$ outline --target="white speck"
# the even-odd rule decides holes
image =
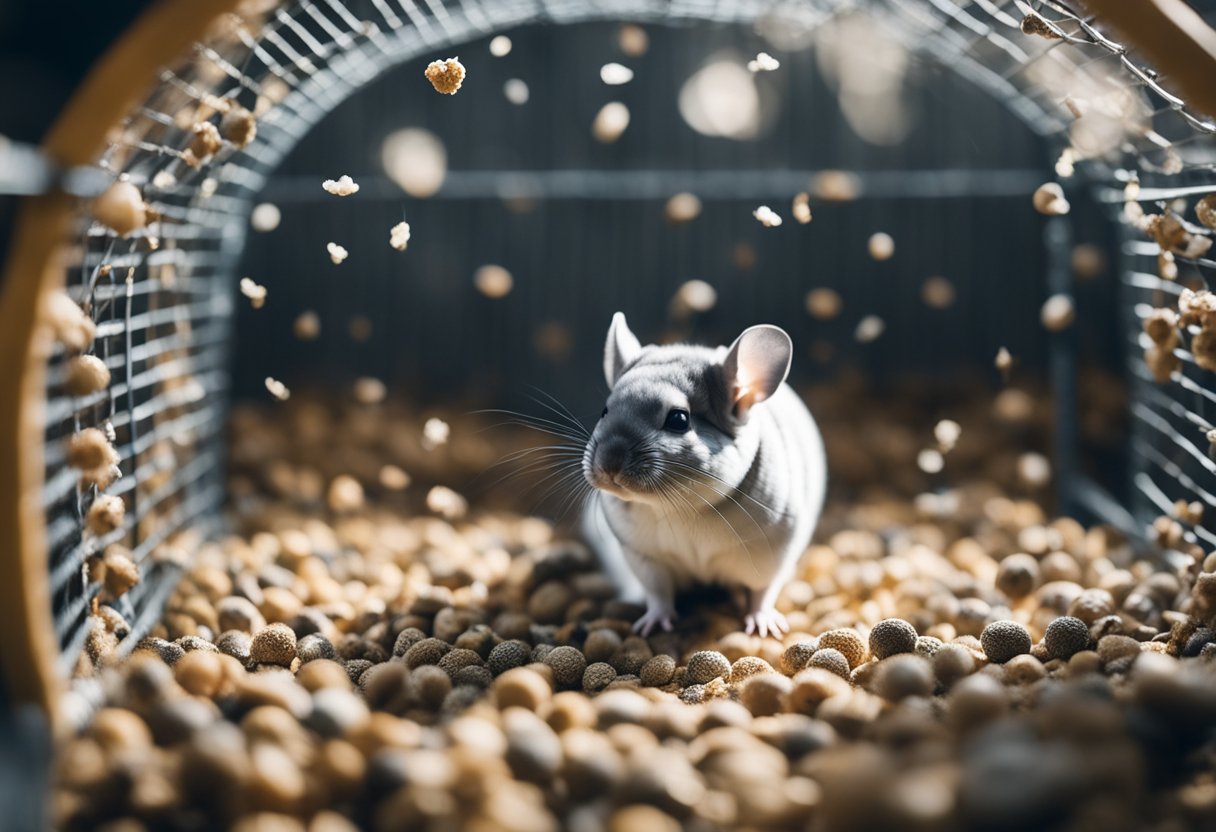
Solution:
[[[602,107],[595,117],[592,128],[593,135],[598,140],[604,143],[613,143],[624,133],[630,122],[630,113],[626,105],[620,102],[609,102]]]
[[[751,73],[774,71],[780,67],[780,62],[765,52],[759,52],[754,60],[748,62],[747,67]]]
[[[254,309],[260,309],[264,304],[268,293],[266,288],[248,277],[243,277],[240,281],[239,285],[241,293],[245,296],[250,299],[251,305]]]
[[[325,180],[322,184],[323,189],[328,193],[340,196],[346,196],[356,193],[361,187],[353,181],[349,175],[343,175],[337,180]]]
[[[767,205],[762,205],[753,211],[753,216],[763,225],[768,228],[777,227],[782,224],[782,218]]]
[[[614,86],[626,84],[632,80],[634,76],[633,70],[621,64],[615,62],[611,62],[603,65],[600,71],[600,76],[603,83]]]
[[[493,38],[489,45],[489,50],[492,56],[501,58],[507,55],[511,52],[513,45],[511,39],[505,35],[500,35]]]
[[[411,232],[409,224],[403,221],[393,226],[390,231],[390,243],[391,247],[399,251],[406,251],[411,236]]]
[[[505,81],[503,89],[504,95],[509,102],[515,105],[522,105],[528,102],[530,95],[530,91],[528,85],[523,80],[516,78],[512,78]]]
[[[336,265],[343,263],[347,259],[349,252],[343,247],[335,243],[331,242],[327,244],[327,250],[332,261]]]
[[[264,232],[272,231],[278,227],[281,221],[281,211],[277,206],[271,203],[259,203],[252,211],[250,217],[251,226],[255,231]]]
[[[285,401],[290,397],[290,391],[282,382],[277,380],[272,377],[266,377],[265,382],[265,386],[272,396],[278,400]]]
[[[855,340],[861,343],[869,343],[878,339],[883,333],[885,329],[885,322],[879,317],[875,315],[867,315],[860,320],[857,326],[854,334]]]
[[[430,418],[424,423],[422,441],[423,448],[429,451],[447,443],[450,435],[450,426],[442,420],[437,418]]]

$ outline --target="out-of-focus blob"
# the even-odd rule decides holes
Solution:
[[[630,122],[630,112],[624,103],[614,101],[606,104],[599,110],[593,122],[592,133],[597,140],[603,143],[613,143],[624,133]]]
[[[386,174],[410,196],[421,198],[430,197],[438,191],[446,178],[447,166],[446,150],[440,139],[429,131],[418,128],[406,128],[392,133],[386,137],[382,146],[381,157]]]
[[[511,78],[506,81],[503,88],[504,94],[508,101],[515,105],[522,105],[527,103],[530,97],[530,91],[526,82],[517,78]]]
[[[720,53],[710,58],[708,62],[685,81],[678,96],[679,111],[685,122],[701,135],[741,140],[757,138],[771,122],[776,110],[763,101],[753,74],[746,69],[746,60],[733,53]]]
[[[905,103],[903,88],[909,62],[908,50],[878,21],[868,14],[858,12],[836,16],[822,25],[815,34],[816,59],[824,78],[836,90],[842,113],[853,131],[866,142],[877,145],[895,145],[904,140],[910,131],[911,117]]]
[[[815,32],[828,17],[830,12],[817,9],[802,0],[786,0],[775,4],[756,20],[754,31],[780,51],[793,52],[809,48],[815,43]]]

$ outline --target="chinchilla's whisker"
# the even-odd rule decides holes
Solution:
[[[552,404],[547,403],[533,396],[528,396],[531,400],[558,416],[562,421],[579,431],[582,436],[589,437],[591,433],[582,422],[563,404],[555,397],[540,388],[532,387],[535,391],[549,400]]]
[[[787,516],[791,513],[787,511],[781,511],[766,504],[740,489],[736,488],[714,474],[700,469],[678,460],[669,460],[670,463],[694,473],[712,479],[731,491],[738,494],[768,512],[777,516]]]
[[[488,426],[486,429],[508,425],[515,425],[529,428],[556,436],[575,442],[582,442],[586,440],[586,435],[571,432],[570,427],[560,422],[545,418],[507,409],[486,409],[471,412],[475,415],[493,414],[510,417],[505,422]]]

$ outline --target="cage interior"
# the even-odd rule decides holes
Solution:
[[[1050,391],[1055,495],[1064,509],[1141,536],[1180,499],[1216,506],[1209,450],[1213,401],[1198,327],[1183,328],[1171,361],[1158,355],[1143,322],[1187,291],[1204,288],[1211,261],[1189,241],[1208,235],[1191,210],[1211,186],[1213,124],[1190,111],[1138,57],[1063,3],[995,0],[771,3],[477,3],[302,0],[263,4],[218,22],[117,130],[98,165],[138,186],[152,221],[124,237],[82,213],[67,289],[97,323],[93,352],[112,374],[106,388],[80,397],[69,392],[69,352],[55,354],[47,397],[46,509],[53,608],[63,676],[77,667],[104,584],[90,579],[88,561],[116,544],[128,549],[142,580],[110,603],[132,626],[117,651],[130,652],[153,627],[193,553],[226,533],[225,505],[256,512],[240,471],[232,494],[227,460],[242,438],[228,420],[233,402],[274,406],[270,377],[301,398],[347,397],[358,379],[382,382],[412,420],[440,414],[455,427],[479,407],[546,413],[548,395],[587,425],[602,407],[601,350],[610,313],[624,309],[643,341],[725,343],[750,322],[781,324],[796,342],[793,382],[802,390],[858,378],[869,396],[920,387],[926,414],[950,417],[959,378],[981,397],[1003,384],[993,359],[1003,347],[1017,358],[1019,378]],[[122,474],[103,490],[126,504],[122,524],[100,536],[85,529],[95,490],[67,462],[68,439],[91,426],[110,434]],[[198,124],[221,123],[229,101],[247,109],[257,131],[247,142],[227,132],[214,155],[198,159]],[[421,78],[426,64],[458,53],[469,74],[456,97],[437,96]],[[1058,178],[1072,210],[1052,217],[1026,210],[1039,185]],[[764,49],[781,54],[781,72],[747,72],[746,61]],[[361,189],[348,199],[325,192],[320,182],[350,173]],[[1071,327],[1043,326],[1051,296],[1064,296]],[[630,66],[632,81],[608,87],[597,73],[610,60]],[[1202,522],[1187,523],[1176,546],[1216,542]],[[406,221],[412,234],[404,252],[389,245],[390,227]],[[1146,230],[1145,213],[1180,219],[1174,231]],[[1108,421],[1127,396],[1130,440]],[[761,203],[785,217],[779,228],[752,218]],[[244,277],[268,291],[264,308],[240,288]],[[813,218],[804,226],[790,205],[806,193]],[[879,231],[894,240],[894,257],[874,253]],[[490,41],[507,35],[512,47],[499,57]],[[327,242],[348,250],[343,262],[331,261]],[[75,689],[82,701],[99,695],[82,682]]]

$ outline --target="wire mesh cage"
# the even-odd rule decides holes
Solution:
[[[397,377],[424,398],[507,396],[523,379],[539,379],[565,400],[586,393],[569,368],[595,364],[604,309],[622,304],[651,309],[650,331],[670,326],[668,300],[684,280],[734,256],[735,265],[716,274],[723,316],[697,318],[702,336],[764,312],[791,330],[813,332],[800,306],[809,271],[841,273],[815,282],[862,293],[893,329],[885,353],[857,356],[875,376],[931,369],[948,350],[986,367],[996,347],[1021,336],[1011,322],[1042,314],[1063,320],[1046,341],[1028,333],[1014,351],[1049,375],[1054,395],[1056,485],[1062,505],[1199,558],[1216,539],[1191,500],[1215,507],[1216,400],[1206,376],[1216,367],[1207,326],[1208,248],[1216,211],[1203,197],[1212,190],[1215,123],[1181,97],[1197,87],[1149,68],[1168,60],[1148,37],[1141,56],[1089,14],[1057,0],[868,0],[864,2],[456,2],[393,0],[293,0],[289,2],[209,3],[185,51],[157,63],[152,89],[114,123],[94,125],[105,146],[85,159],[52,159],[84,168],[45,174],[70,197],[70,233],[50,240],[69,304],[49,302],[55,348],[34,339],[30,361],[46,368],[22,394],[38,400],[39,474],[34,483],[25,447],[11,448],[13,488],[42,523],[16,522],[6,543],[27,554],[12,574],[41,571],[50,602],[11,625],[22,634],[51,623],[56,667],[39,686],[15,682],[24,653],[11,652],[5,679],[16,696],[51,699],[77,666],[95,658],[86,647],[102,605],[116,610],[124,623],[116,654],[129,653],[151,629],[196,551],[224,532],[228,405],[284,372],[331,381],[349,374],[348,350],[378,377]],[[800,73],[778,94],[807,103],[776,134],[741,151],[727,143],[699,158],[672,113],[652,116],[652,130],[598,166],[570,149],[586,121],[562,120],[563,107],[577,107],[584,90],[551,78],[548,141],[511,158],[478,160],[476,124],[451,123],[449,152],[463,160],[429,201],[411,205],[411,221],[475,260],[411,265],[437,279],[361,290],[303,277],[283,289],[280,317],[253,319],[260,286],[237,287],[242,273],[306,273],[322,239],[337,229],[359,240],[386,237],[378,216],[401,195],[389,177],[362,181],[367,213],[331,221],[315,170],[353,122],[375,125],[382,101],[354,94],[379,89],[385,97],[433,57],[505,32],[550,48],[544,32],[555,25],[600,38],[596,25],[621,21],[655,27],[654,48],[678,75],[709,44],[774,44]],[[899,290],[787,240],[761,281],[748,283],[747,255],[727,223],[704,223],[686,243],[700,258],[647,241],[624,253],[631,214],[654,224],[674,193],[694,192],[707,213],[739,214],[763,200],[784,203],[804,191],[924,237],[923,258],[929,264],[952,233],[968,241],[944,267],[974,277],[956,284],[976,321],[927,348],[924,329],[900,330],[900,312],[921,289]],[[929,122],[918,144],[872,166],[848,144],[802,152],[823,89],[798,86],[837,41],[842,53],[863,51],[868,38],[896,44],[921,71]],[[1095,358],[1127,378],[1131,429],[1114,476],[1087,444],[1078,366]],[[539,276],[509,315],[483,310],[444,290],[443,267],[466,272],[491,249],[510,253]],[[380,339],[373,344],[302,346],[283,339],[257,362],[247,356],[265,342],[256,328],[285,331],[310,304],[348,313],[366,307]],[[285,252],[267,234],[248,239],[251,210],[262,200],[298,210],[316,244]],[[1120,287],[1075,283],[1083,260],[1113,239]],[[1032,193],[1040,218],[1011,225],[1007,205],[1025,206]],[[993,149],[971,168],[954,163],[980,137]],[[613,281],[656,262],[663,278]],[[626,227],[623,237],[584,235],[587,226]],[[393,254],[381,241],[379,261],[363,268],[384,273]],[[8,314],[21,315],[9,273]],[[483,106],[508,109],[495,89]],[[529,339],[539,328],[549,334],[548,347]],[[99,693],[77,685],[77,704]]]

